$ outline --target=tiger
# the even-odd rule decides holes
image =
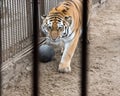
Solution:
[[[42,22],[41,27],[42,31],[46,36],[47,41],[51,44],[59,45],[61,47],[61,51],[63,52],[60,63],[58,67],[58,71],[64,73],[71,72],[71,65],[70,67],[71,60],[73,56],[78,43],[80,36],[81,38],[82,30],[82,0],[65,0],[57,5],[57,6],[53,8],[49,11],[48,15],[45,15],[41,16],[42,20]]]

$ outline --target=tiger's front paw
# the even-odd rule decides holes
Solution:
[[[65,64],[61,63],[59,65],[58,71],[59,69],[59,72],[66,73],[71,72],[71,68],[70,65]]]

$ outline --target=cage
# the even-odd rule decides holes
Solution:
[[[2,5],[1,10],[1,32],[2,54],[2,63],[4,63],[14,58],[19,57],[19,54],[25,54],[32,49],[33,45],[33,30],[32,25],[33,27],[32,16],[32,0],[3,0],[1,4]],[[40,25],[41,23],[41,15],[47,14],[52,7],[56,5],[63,0],[39,0],[38,5],[39,9],[39,23]],[[40,26],[39,24],[39,28],[40,29],[41,29]],[[92,0],[94,1],[96,0]],[[96,3],[95,1],[94,3]]]

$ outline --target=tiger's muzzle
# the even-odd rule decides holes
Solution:
[[[59,32],[55,31],[53,31],[50,33],[50,38],[54,41],[58,41],[56,40],[60,39],[60,35]]]

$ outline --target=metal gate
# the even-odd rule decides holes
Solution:
[[[2,1],[1,16],[1,35],[2,51],[2,62],[4,62],[10,58],[14,57],[14,56],[28,46],[32,43],[31,39],[32,33],[33,35],[32,29],[32,25],[31,25],[32,23],[31,18],[32,20],[31,14],[32,8],[30,2],[30,0],[4,0]]]
[[[33,2],[31,2],[36,0],[4,0],[2,1],[1,18],[1,32],[2,56],[2,62],[4,62],[12,58],[17,54],[22,51],[33,43],[33,31],[35,31],[33,27],[34,22],[32,21],[33,19],[34,14],[32,14],[32,6]],[[39,15],[39,19],[38,17],[39,23],[41,22],[40,17],[41,15],[46,14],[47,14],[49,10],[59,2],[64,1],[62,0],[45,0],[43,4],[44,4],[44,8],[43,8],[40,10],[44,9],[43,13],[39,11],[38,13]],[[33,81],[35,81],[34,83],[36,82],[36,86],[38,85],[36,81],[35,82],[36,79],[38,74],[32,74],[35,76]],[[85,58],[85,54],[83,57],[84,57],[83,61],[84,65],[88,61]],[[43,0],[37,0],[39,1],[38,4],[38,8],[41,8],[41,3],[39,3],[41,1]],[[84,67],[82,68],[84,69],[82,73],[87,71],[86,70],[87,66],[82,66]],[[83,46],[83,52],[87,53],[86,52],[86,47]],[[33,65],[34,67],[32,67],[36,69],[39,67],[35,67],[36,65],[38,66],[37,63]],[[37,73],[38,70],[33,70],[34,72],[32,73]],[[86,44],[86,40],[84,38],[84,44]],[[85,76],[82,76],[86,78],[86,74],[83,75]],[[81,82],[84,84],[86,84],[86,82]],[[86,86],[83,85],[84,89]],[[84,79],[82,79],[86,81],[88,80]],[[85,22],[85,26],[86,28],[86,24]],[[40,30],[40,25],[39,28]],[[85,63],[84,60],[86,61]],[[35,89],[34,91],[36,92]],[[38,95],[33,95],[36,96]],[[86,96],[85,94],[84,96]]]
[[[87,76],[88,78],[87,73],[88,68],[87,61],[87,19],[88,15],[87,11],[88,13],[87,8],[88,10],[87,2],[88,4],[87,0],[84,0],[83,3],[83,22],[82,26],[83,30],[82,38],[83,36],[82,51],[82,57],[79,57],[83,60],[81,60],[81,64],[82,66],[81,67],[82,71],[81,69],[81,74],[80,78],[82,79],[81,82],[81,92],[80,96],[87,96],[87,78],[88,80]],[[38,10],[38,6],[37,2],[38,4],[37,0],[33,0],[33,6],[34,4],[33,9],[34,9],[33,11],[33,26],[34,40],[34,47],[33,62],[33,79],[32,77],[33,81],[32,85],[33,91],[33,96],[39,96],[38,92],[39,88],[38,83],[39,76],[38,71],[38,65],[39,67],[38,63],[39,59],[38,61],[38,46],[37,48],[38,40],[38,36],[35,34],[38,34],[38,24],[39,25],[37,20],[39,19],[38,12],[39,14]],[[50,3],[50,5],[53,4],[52,0],[51,0],[51,4],[50,1],[48,0],[48,1],[46,0],[44,4],[44,2],[42,3],[40,8],[44,10],[40,15],[44,14],[48,12],[50,7],[49,5]],[[56,5],[56,0],[54,2]],[[35,27],[34,25],[36,24],[37,24]],[[43,0],[39,0],[41,1]]]
[[[2,54],[2,62],[4,62],[15,56],[20,52],[21,52],[26,48],[32,44],[33,30],[32,27],[33,22],[32,21],[32,0],[3,0],[1,3],[2,7],[1,8],[1,32]],[[60,2],[64,1],[62,0],[51,0],[51,2],[48,0],[44,0],[44,14],[47,14],[50,9],[54,6]],[[44,15],[42,14],[41,13],[39,9],[39,11],[39,22],[41,22],[40,19],[41,19],[41,15]],[[40,10],[40,0],[38,0],[38,6]],[[42,9],[43,11],[43,8]],[[39,28],[40,30],[40,27]]]

